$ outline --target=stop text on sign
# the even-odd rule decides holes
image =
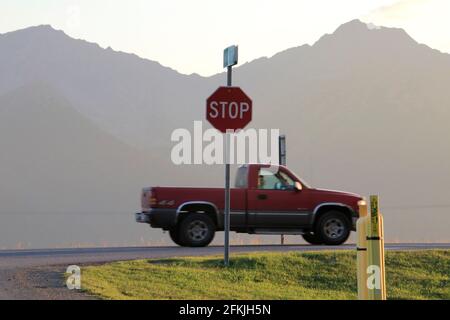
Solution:
[[[211,101],[210,106],[209,112],[210,112],[209,116],[212,118],[220,118],[227,119],[225,118],[237,119],[235,118],[243,119],[246,113],[250,111],[250,104],[246,102],[242,102],[238,103],[239,102],[217,101]]]
[[[240,87],[220,87],[207,99],[206,114],[206,119],[210,122],[213,127],[222,132],[225,133],[229,130],[236,130],[243,129],[252,119],[252,101]]]

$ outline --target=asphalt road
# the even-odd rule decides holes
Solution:
[[[64,286],[62,274],[69,265],[80,265],[99,264],[112,261],[187,256],[218,255],[223,254],[223,247],[217,246],[202,248],[156,247],[93,248],[49,249],[19,250],[6,250],[0,251],[0,299],[88,299],[93,298],[79,292],[67,290]],[[231,253],[263,252],[314,251],[355,249],[355,244],[350,244],[336,247],[304,245],[284,245],[231,246]],[[422,243],[424,244],[386,244],[386,250],[414,250],[437,249],[450,249],[450,243],[440,244]]]

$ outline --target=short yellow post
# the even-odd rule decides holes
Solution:
[[[370,196],[370,214],[368,223],[366,224],[367,244],[367,255],[368,265],[366,271],[367,278],[368,300],[386,300],[385,270],[384,247],[384,241],[383,218],[379,211],[379,201],[378,196]]]
[[[367,253],[367,237],[366,233],[368,221],[368,213],[367,204],[365,200],[361,200],[358,204],[359,208],[359,217],[356,228],[357,230],[357,272],[358,294],[358,300],[368,300],[367,275],[368,260]]]
[[[357,222],[357,268],[358,300],[386,300],[385,268],[384,247],[384,237],[383,218],[379,211],[379,205],[378,196],[370,196],[370,216],[368,213],[368,207],[366,201],[362,200],[358,203],[359,209],[359,218]]]

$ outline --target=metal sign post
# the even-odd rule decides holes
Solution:
[[[284,135],[280,135],[279,138],[279,164],[285,166],[286,166],[286,136]],[[281,245],[284,245],[285,239],[283,233],[281,236]]]
[[[279,138],[279,164],[285,166],[286,166],[286,135],[280,135]]]
[[[230,161],[229,157],[230,153],[230,133],[225,133],[225,176],[225,193],[224,216],[224,265],[229,267],[229,243],[230,221]],[[232,88],[232,67],[238,63],[238,46],[232,46],[224,49],[224,68],[227,68],[227,86]]]
[[[227,86],[219,87],[206,101],[206,119],[212,126],[224,134],[225,142],[225,187],[224,210],[224,219],[223,223],[224,229],[224,262],[225,266],[229,266],[229,242],[230,220],[230,154],[230,146],[231,132],[245,128],[251,122],[252,116],[252,101],[240,87],[232,87],[232,67],[238,63],[238,46],[232,46],[225,49],[223,66],[227,69]]]

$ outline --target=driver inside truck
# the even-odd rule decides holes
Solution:
[[[265,185],[265,179],[263,175],[259,175],[258,180],[258,189],[264,189]]]

